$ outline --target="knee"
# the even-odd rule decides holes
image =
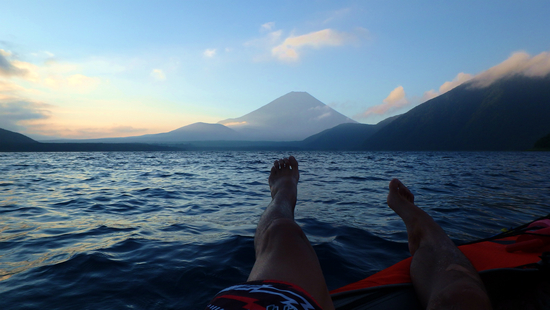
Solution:
[[[256,250],[257,253],[268,251],[281,246],[293,245],[297,242],[308,242],[307,238],[298,224],[294,220],[283,218],[272,220],[263,231],[257,233],[255,238]]]

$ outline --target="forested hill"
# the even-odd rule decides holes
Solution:
[[[406,113],[377,132],[365,141],[363,148],[370,150],[525,150],[533,147],[536,141],[550,132],[550,74],[542,78],[533,78],[522,76],[515,76],[499,80],[484,88],[474,87],[472,83],[465,83],[446,93],[424,103]]]

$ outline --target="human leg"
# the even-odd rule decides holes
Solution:
[[[250,275],[247,281],[266,280],[275,280],[288,282],[298,285],[308,292],[320,305],[324,309],[334,309],[317,256],[305,234],[294,220],[294,211],[297,195],[297,185],[299,178],[298,162],[292,156],[274,162],[269,179],[269,183],[272,199],[259,221],[254,240],[256,255],[256,260]]]
[[[388,206],[400,216],[406,225],[408,235],[409,249],[413,257],[410,268],[411,278],[416,291],[421,303],[429,309],[491,309],[491,305],[483,284],[477,272],[470,262],[454,244],[439,225],[429,215],[414,204],[414,196],[398,179],[393,179],[389,185],[389,192],[387,200]]]

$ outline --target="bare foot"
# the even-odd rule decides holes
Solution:
[[[393,179],[389,184],[389,193],[387,199],[388,206],[394,210],[397,214],[401,216],[401,213],[407,213],[411,207],[410,205],[414,205],[414,196],[406,186],[402,182],[397,179]]]
[[[452,243],[445,233],[435,221],[425,212],[414,204],[414,196],[406,186],[399,179],[393,179],[389,184],[389,193],[387,197],[387,205],[401,217],[407,227],[409,250],[412,256],[414,255],[421,243],[430,243],[434,242],[443,243]],[[441,240],[433,240],[435,239],[443,239]]]
[[[389,185],[389,193],[387,199],[388,206],[401,217],[407,228],[409,249],[413,257],[410,268],[410,273],[412,281],[418,296],[423,305],[429,309],[490,309],[491,305],[483,284],[476,270],[469,261],[454,244],[439,225],[429,215],[414,204],[414,195],[397,179],[393,179]]]
[[[268,180],[271,192],[272,199],[281,199],[285,200],[290,199],[295,206],[297,194],[297,186],[299,178],[298,162],[292,155],[288,158],[281,159],[275,161]]]

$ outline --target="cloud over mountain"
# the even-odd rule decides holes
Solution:
[[[487,87],[499,79],[517,74],[529,77],[543,77],[550,73],[550,52],[543,52],[533,57],[525,52],[515,52],[507,59],[501,63],[487,70],[476,75],[472,81],[472,85],[476,87]]]
[[[484,88],[489,86],[500,79],[516,75],[530,77],[543,77],[550,74],[550,52],[543,52],[535,56],[531,56],[525,52],[516,52],[504,61],[476,75],[460,72],[453,80],[444,82],[437,91],[433,89],[425,92],[419,100],[410,99],[406,97],[403,87],[400,86],[392,91],[386,99],[381,104],[370,107],[364,112],[358,114],[353,118],[360,119],[368,118],[375,115],[379,116],[383,115],[387,116],[404,108],[410,108],[443,94],[464,83],[469,82],[471,87],[478,88]]]
[[[357,118],[366,118],[372,115],[382,115],[399,109],[409,104],[409,102],[406,97],[406,95],[403,86],[398,86],[389,94],[387,98],[383,100],[383,104],[378,105],[371,107],[364,112],[355,116]]]

